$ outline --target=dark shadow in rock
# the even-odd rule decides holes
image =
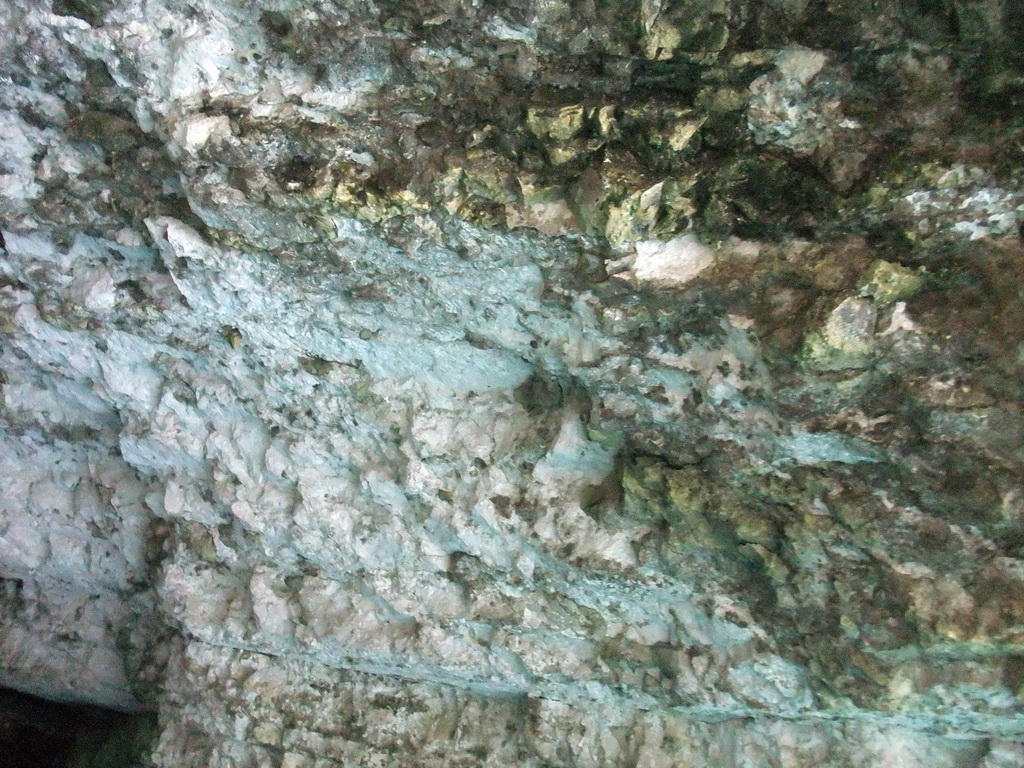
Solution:
[[[106,0],[55,0],[52,6],[53,14],[60,16],[70,16],[81,19],[93,27],[101,27],[104,14],[110,10],[113,4]]]
[[[90,706],[57,703],[7,688],[0,688],[0,768],[24,768],[31,765],[40,768],[127,768],[148,764],[148,755],[157,734],[156,715],[151,713],[126,713]]]

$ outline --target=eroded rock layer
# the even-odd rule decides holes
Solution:
[[[160,733],[144,760],[155,766],[873,766],[1011,768],[1024,762],[1024,370],[1021,217],[1024,212],[1024,17],[1013,0],[677,0],[673,2],[434,2],[30,0],[0,8],[0,329],[1,333],[0,682],[48,698],[159,713]]]

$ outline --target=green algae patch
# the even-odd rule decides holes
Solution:
[[[864,281],[860,288],[860,296],[872,298],[878,307],[884,307],[913,296],[924,287],[926,280],[923,270],[914,270],[892,262],[876,260],[870,267],[864,277]]]
[[[861,298],[848,298],[839,304],[829,316],[821,330],[812,332],[807,336],[802,353],[803,362],[810,369],[823,372],[867,368],[874,359],[874,333],[877,320],[877,308],[869,300]]]

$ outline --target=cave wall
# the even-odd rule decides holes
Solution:
[[[32,0],[0,8],[0,333],[0,477],[0,684],[56,700],[159,715],[159,735],[144,758],[152,766],[926,766],[1009,768],[1024,763],[1024,349],[1021,16],[1012,0],[678,0],[674,2],[304,2]]]

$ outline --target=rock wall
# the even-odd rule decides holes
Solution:
[[[1,471],[0,526],[0,682],[21,692],[159,715],[160,734],[145,762],[155,766],[841,766],[1013,768],[1024,761],[1024,383],[1022,18],[1013,0],[679,0],[672,2],[436,2],[27,0],[0,8],[0,193]]]

